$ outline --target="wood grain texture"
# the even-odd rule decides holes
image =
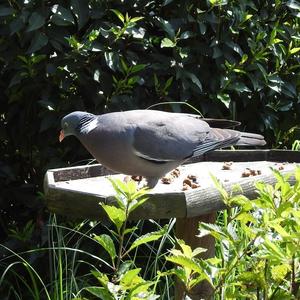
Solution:
[[[219,192],[214,186],[210,188],[201,188],[194,190],[190,190],[186,192],[187,213],[187,217],[193,217],[208,214],[212,212],[222,210],[226,207]],[[237,181],[233,184],[232,183],[223,185],[224,188],[228,193],[233,195],[242,194],[250,199],[254,199],[257,195],[255,185],[258,181],[273,185],[276,183],[276,179],[273,174],[269,175],[263,175],[251,177]],[[295,182],[295,177],[291,176],[288,181],[289,183],[294,184]],[[239,185],[240,189],[238,192],[232,193],[234,187]],[[281,171],[281,174],[285,175],[287,174],[291,174],[291,171]]]
[[[208,214],[191,218],[180,218],[176,219],[176,237],[183,240],[193,249],[200,247],[207,249],[207,251],[198,256],[204,259],[215,256],[215,242],[213,237],[209,235],[201,238],[197,237],[199,233],[199,222],[211,223],[211,224],[215,223],[216,217],[216,212]],[[213,293],[213,289],[207,281],[203,281],[186,294],[193,300],[204,299],[210,299]],[[186,292],[184,287],[181,282],[177,281],[175,288],[175,300],[183,300]]]
[[[75,167],[49,170],[46,174],[44,188],[47,206],[50,211],[63,215],[82,218],[99,219],[107,217],[99,204],[99,202],[115,205],[113,194],[106,195],[101,195],[102,184],[108,180],[101,181],[97,180],[102,176],[115,173],[98,164]],[[200,182],[203,188],[192,189],[184,192],[180,190],[169,189],[167,192],[163,191],[149,194],[149,200],[135,211],[130,218],[134,219],[166,219],[174,217],[181,218],[192,217],[209,214],[212,212],[224,209],[225,206],[218,191],[213,185],[207,186]],[[300,161],[300,154],[296,151],[250,150],[240,151],[226,151],[223,150],[210,153],[198,160],[240,161],[255,161],[268,159],[278,161]],[[234,184],[240,185],[244,195],[252,199],[256,196],[255,186],[255,182],[259,180],[273,185],[276,181],[272,174],[268,174],[241,179],[237,177],[230,183],[224,184],[225,189],[230,193]],[[217,176],[219,172],[232,177],[230,171],[226,174],[218,167],[215,171]],[[209,173],[201,171],[205,179],[209,177]],[[205,162],[206,166],[213,167],[209,162]],[[290,182],[294,183],[294,178],[290,177]],[[194,165],[187,165],[188,170]],[[292,171],[281,171],[284,174]],[[202,170],[203,166],[196,167]]]

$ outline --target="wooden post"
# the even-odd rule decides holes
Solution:
[[[177,218],[176,223],[176,237],[183,240],[193,249],[200,247],[207,249],[207,251],[200,256],[203,258],[207,258],[215,256],[215,245],[214,238],[210,236],[206,236],[201,238],[195,236],[199,234],[199,222],[211,223],[215,223],[216,217],[216,213],[214,212],[209,214],[190,218]],[[205,299],[211,299],[213,294],[213,289],[207,281],[203,281],[198,285],[193,288],[191,292],[187,294],[190,298],[194,300]],[[177,282],[175,288],[175,300],[182,300],[185,293],[184,287],[182,283]]]

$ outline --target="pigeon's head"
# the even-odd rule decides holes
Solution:
[[[59,139],[60,143],[65,137],[72,135],[78,136],[77,135],[85,132],[88,131],[92,121],[95,120],[95,115],[85,112],[80,111],[76,111],[69,114],[62,118],[61,123],[61,128]]]

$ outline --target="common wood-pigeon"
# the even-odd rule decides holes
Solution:
[[[204,119],[197,115],[150,110],[130,110],[132,111],[115,112],[99,115],[78,111],[66,115],[61,121],[62,128],[59,139],[61,142],[65,136],[75,135],[97,161],[106,167],[117,172],[129,175],[140,175],[146,177],[149,187],[154,187],[162,176],[192,157],[199,156],[209,151],[234,145],[253,146],[262,146],[266,143],[262,135],[242,132],[226,128],[237,124],[239,122],[214,119]]]

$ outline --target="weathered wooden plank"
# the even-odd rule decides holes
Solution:
[[[256,161],[266,159],[280,161],[299,161],[299,152],[291,151],[250,150],[246,151],[215,151],[200,160],[237,161],[254,161],[250,163],[241,162],[232,164],[232,170],[222,170],[222,163],[204,162],[182,166],[182,176],[169,186],[160,184],[158,188],[149,194],[149,200],[135,211],[131,218],[136,219],[153,219],[177,217],[177,218],[192,217],[207,214],[225,208],[218,192],[212,183],[210,177],[210,172],[222,181],[227,191],[231,191],[233,185],[239,184],[242,188],[245,195],[250,198],[256,197],[254,183],[258,180],[274,184],[275,179],[268,167],[279,167],[277,163],[260,162]],[[45,194],[49,210],[59,214],[82,218],[101,219],[106,217],[99,203],[115,204],[112,188],[104,176],[113,173],[100,165],[88,165],[77,167],[49,170],[45,177]],[[199,177],[200,188],[182,191],[182,179],[190,172],[196,172]],[[248,178],[241,178],[241,174],[246,167],[262,168],[262,175]],[[285,169],[282,173],[289,173],[296,165],[290,164],[281,166]]]
[[[187,213],[187,217],[193,217],[208,214],[212,212],[222,210],[226,207],[224,203],[218,190],[214,187],[210,188],[201,188],[194,190],[190,190],[186,192]],[[258,181],[273,185],[276,183],[276,179],[272,173],[268,175],[262,175],[239,180],[234,183],[225,183],[223,186],[228,193],[232,192],[234,186],[238,185],[240,187],[242,192],[237,192],[234,194],[242,194],[250,199],[253,199],[258,195],[254,184]],[[295,182],[295,177],[291,176],[288,181],[292,184],[296,183]],[[285,175],[287,174],[291,174],[291,170],[286,171],[281,171],[281,174]]]
[[[286,150],[282,150],[276,149],[272,150],[268,149],[264,150],[251,150],[218,150],[204,154],[203,156],[197,157],[189,161],[188,163],[192,162],[207,161],[217,161],[221,162],[228,161],[240,162],[251,161],[262,161],[285,162],[300,162],[300,154],[298,151]]]
[[[116,205],[116,199],[112,196],[108,197],[104,197],[96,193],[90,193],[88,190],[85,192],[60,187],[55,185],[57,177],[60,181],[62,174],[71,176],[75,179],[79,177],[74,168],[71,172],[61,172],[59,176],[55,176],[56,171],[48,172],[45,178],[44,189],[47,201],[47,206],[50,211],[58,214],[76,218],[87,218],[100,220],[106,218],[106,214],[99,204],[100,202],[111,205]],[[172,192],[174,193],[162,194],[149,194],[149,200],[137,209],[131,214],[131,220],[148,219],[156,219],[171,218],[175,215],[179,217],[186,217],[186,204],[184,194],[183,192]],[[78,173],[82,173],[81,167]]]

